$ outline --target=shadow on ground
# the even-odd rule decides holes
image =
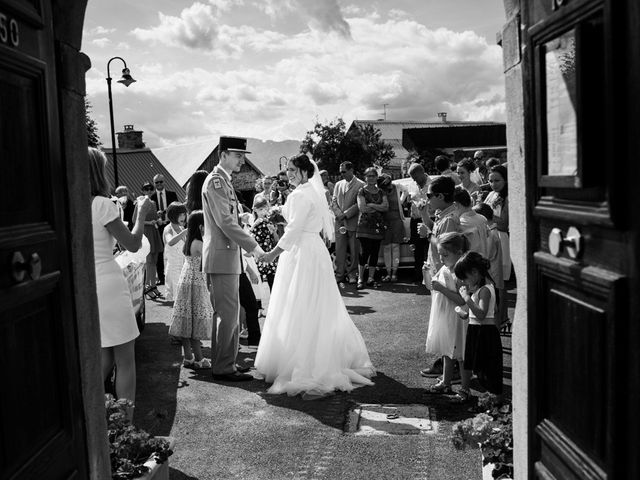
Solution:
[[[170,467],[169,470],[170,479],[173,480],[200,480],[196,477],[192,476],[186,474],[179,470]]]
[[[153,435],[170,435],[176,412],[176,402],[182,357],[180,347],[176,345],[171,345],[168,333],[168,326],[164,323],[148,323],[136,343],[136,360],[137,374],[136,405],[134,423]]]

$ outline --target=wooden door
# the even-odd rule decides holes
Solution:
[[[533,290],[529,295],[529,402],[531,470],[537,479],[575,479],[636,478],[638,460],[631,457],[625,422],[637,418],[627,396],[637,391],[638,379],[624,376],[629,360],[629,345],[638,347],[637,339],[630,340],[630,310],[630,287],[637,255],[632,247],[638,224],[631,220],[629,188],[633,185],[624,152],[631,129],[622,113],[625,83],[620,76],[627,69],[637,70],[639,59],[625,58],[619,51],[628,39],[624,23],[626,2],[598,0],[537,0],[522,3],[523,20],[525,119],[529,201],[532,228],[528,238],[532,253],[528,269]],[[625,103],[634,101],[632,94]]]
[[[88,479],[82,397],[73,295],[66,198],[63,162],[61,156],[55,53],[51,6],[47,0],[0,0],[0,165],[2,169],[0,188],[0,372],[2,383],[0,398],[0,479]]]

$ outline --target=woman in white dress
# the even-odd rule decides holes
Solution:
[[[121,219],[116,205],[110,198],[110,190],[105,174],[106,158],[102,152],[94,148],[89,148],[90,183],[92,199],[92,222],[99,317],[102,353],[102,368],[104,378],[108,377],[115,363],[117,370],[115,388],[117,397],[135,401],[136,381],[134,343],[139,334],[135,318],[130,292],[122,271],[112,254],[116,241],[127,250],[134,252],[140,248],[144,229],[144,220],[147,214],[155,210],[155,204],[149,199],[145,197],[138,202],[135,224],[131,232]],[[130,410],[129,417],[134,414]]]
[[[254,365],[267,383],[273,383],[267,393],[292,395],[302,394],[305,399],[332,394],[335,390],[350,391],[358,386],[374,385],[370,378],[376,374],[361,334],[350,318],[335,281],[332,263],[325,242],[332,240],[334,221],[326,201],[323,187],[317,165],[302,153],[288,162],[287,173],[290,183],[296,187],[289,196],[282,212],[287,222],[285,232],[274,249],[266,254],[262,261],[270,262],[280,255],[267,316]]]

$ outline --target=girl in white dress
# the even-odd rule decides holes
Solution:
[[[110,199],[110,187],[105,175],[106,158],[100,150],[89,147],[88,152],[92,201],[91,205],[97,292],[102,351],[101,354],[103,375],[105,379],[112,371],[114,364],[117,368],[115,388],[117,397],[135,401],[136,380],[134,342],[139,335],[128,285],[120,268],[112,254],[116,241],[124,248],[134,253],[140,248],[144,229],[144,218],[155,210],[155,204],[145,196],[139,200],[134,228],[130,231],[121,219],[117,206]],[[130,419],[133,415],[133,409],[127,412]]]
[[[453,272],[453,268],[457,261],[464,254],[468,247],[467,240],[461,233],[449,232],[439,236],[437,242],[437,251],[443,264],[431,281],[432,299],[426,344],[426,353],[442,356],[443,362],[443,377],[439,382],[429,388],[428,392],[436,394],[442,393],[447,394],[452,393],[451,384],[453,373],[453,359],[463,360],[466,329],[466,323],[458,317],[455,308],[465,303],[458,292],[459,286]]]
[[[184,227],[186,219],[186,214],[187,210],[184,204],[177,202],[172,202],[167,208],[166,214],[170,224],[164,229],[163,236],[164,246],[165,292],[165,299],[172,302],[175,298],[176,290],[185,258],[183,251],[186,234]]]
[[[261,260],[270,262],[279,257],[269,308],[255,362],[256,369],[271,386],[267,393],[295,395],[302,393],[304,400],[330,394],[336,390],[347,391],[362,385],[373,385],[370,378],[375,375],[363,338],[349,316],[334,278],[333,266],[325,242],[332,239],[334,222],[325,198],[324,189],[316,164],[302,153],[288,162],[287,173],[290,183],[296,186],[283,208],[283,214],[287,222],[285,232],[275,248],[266,254]]]

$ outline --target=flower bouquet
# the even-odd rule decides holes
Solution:
[[[132,402],[126,399],[117,400],[108,393],[105,397],[105,404],[110,452],[112,479],[127,480],[138,478],[145,474],[150,468],[144,464],[151,458],[158,464],[164,463],[173,452],[166,440],[153,437],[145,431],[133,426],[127,417],[127,410],[133,406]]]
[[[493,464],[492,477],[496,479],[513,478],[513,436],[512,407],[510,403],[497,400],[495,396],[486,394],[479,398],[478,408],[482,411],[474,417],[457,423],[453,425],[452,442],[456,448],[462,450],[468,447],[476,448],[479,444],[483,457],[483,465]]]

